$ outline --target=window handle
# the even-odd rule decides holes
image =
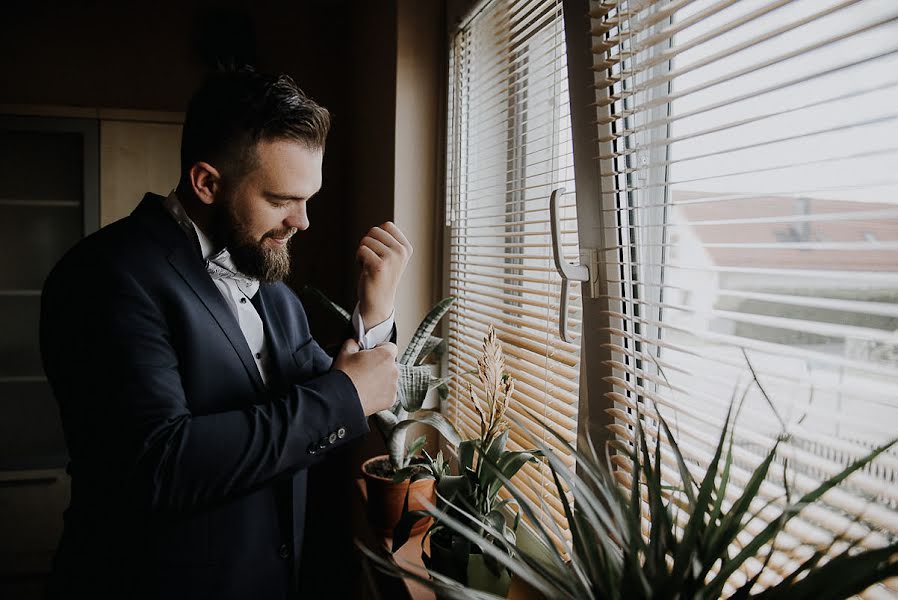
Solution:
[[[560,200],[566,190],[562,187],[553,191],[550,198],[550,219],[554,261],[559,274],[562,280],[560,313],[559,318],[559,330],[560,336],[563,341],[571,343],[573,341],[568,337],[567,328],[569,281],[581,282],[590,281],[590,272],[588,266],[583,264],[575,264],[567,262],[564,257],[561,239],[561,225],[559,211]]]

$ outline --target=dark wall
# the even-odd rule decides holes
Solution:
[[[90,2],[26,2],[7,5],[0,14],[0,104],[26,104],[184,111],[189,97],[215,62],[251,63],[261,70],[288,72],[310,96],[331,110],[334,122],[325,157],[323,190],[310,207],[311,229],[296,238],[293,286],[311,282],[345,305],[354,301],[352,255],[359,235],[347,225],[347,216],[354,213],[347,170],[353,144],[350,73],[352,53],[350,30],[351,2],[342,0],[233,2],[188,1],[141,3],[102,0]],[[324,327],[322,334],[327,338],[331,329]]]
[[[394,217],[396,100],[397,0],[310,0],[238,2],[198,0],[135,3],[118,0],[25,2],[0,9],[0,103],[181,111],[209,68],[217,62],[251,63],[261,70],[288,72],[310,96],[332,111],[332,129],[325,155],[323,189],[309,205],[311,227],[294,239],[294,272],[290,282],[295,289],[310,283],[347,308],[354,304],[358,272],[353,259],[358,242],[368,228]],[[352,550],[351,507],[352,482],[362,457],[384,451],[376,432],[360,444],[332,457],[311,473],[308,534],[302,574],[305,597],[354,597],[360,571]],[[337,340],[342,326],[333,322],[319,306],[306,302],[314,335],[326,345]]]

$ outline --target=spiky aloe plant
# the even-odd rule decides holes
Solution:
[[[446,383],[450,378],[435,378],[431,366],[423,362],[443,345],[443,339],[433,335],[433,331],[454,302],[454,296],[443,299],[433,306],[418,326],[410,342],[398,359],[400,375],[396,402],[390,409],[379,411],[374,416],[379,429],[385,440],[394,472],[398,472],[408,467],[411,459],[426,444],[426,436],[420,436],[406,447],[408,428],[417,423],[428,425],[435,429],[450,443],[457,445],[461,440],[457,431],[439,411],[421,410],[428,392],[436,388],[443,398],[447,390]],[[318,289],[308,286],[302,292],[316,299],[348,326],[352,315],[330,299]]]
[[[628,460],[629,469],[618,479],[608,455],[603,462],[590,444],[588,453],[570,446],[563,435],[531,413],[533,420],[576,458],[576,472],[567,466],[540,438],[539,432],[527,432],[535,444],[545,452],[573,541],[559,547],[553,540],[565,537],[556,523],[544,524],[538,517],[540,510],[510,479],[501,474],[500,465],[484,454],[480,458],[493,469],[534,526],[541,545],[536,550],[518,547],[514,558],[505,548],[489,544],[487,536],[499,536],[502,532],[445,498],[439,498],[443,506],[427,511],[443,524],[493,557],[549,599],[631,599],[710,600],[722,597],[733,574],[755,558],[763,567],[727,596],[732,599],[787,600],[848,598],[885,579],[898,575],[898,541],[881,548],[857,552],[856,544],[840,540],[847,548],[836,556],[828,556],[832,546],[811,549],[810,555],[775,585],[759,591],[755,589],[774,552],[776,537],[790,520],[896,443],[882,445],[795,500],[788,492],[781,513],[756,534],[740,536],[759,514],[751,509],[776,455],[778,442],[755,469],[733,503],[725,502],[734,460],[731,407],[721,431],[713,458],[699,481],[695,480],[669,426],[655,406],[650,417],[659,424],[654,436],[647,435],[642,412],[633,413],[634,444],[617,444],[617,451]],[[415,579],[439,590],[447,598],[496,598],[432,572],[430,580],[361,546],[361,550],[384,572]],[[662,484],[662,436],[677,465],[676,474],[684,485],[678,491]],[[749,540],[745,544],[734,544],[739,536]],[[622,487],[620,478],[630,483]]]

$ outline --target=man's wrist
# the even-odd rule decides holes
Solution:
[[[369,330],[382,323],[388,319],[393,312],[392,306],[386,310],[375,308],[371,308],[366,310],[363,306],[360,306],[360,313],[365,329]]]

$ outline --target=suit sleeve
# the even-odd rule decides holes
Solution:
[[[125,494],[150,512],[187,511],[247,492],[277,477],[305,467],[315,461],[322,450],[320,441],[338,436],[329,447],[334,447],[369,430],[355,387],[347,375],[339,371],[322,372],[320,376],[288,387],[287,393],[264,404],[208,415],[192,415],[186,401],[170,330],[157,304],[130,273],[114,273],[92,278],[97,293],[87,292],[88,301],[79,300],[78,290],[91,291],[91,285],[61,274],[48,280],[42,302],[41,339],[45,370],[59,402],[72,458],[101,471],[92,476],[117,479]]]

